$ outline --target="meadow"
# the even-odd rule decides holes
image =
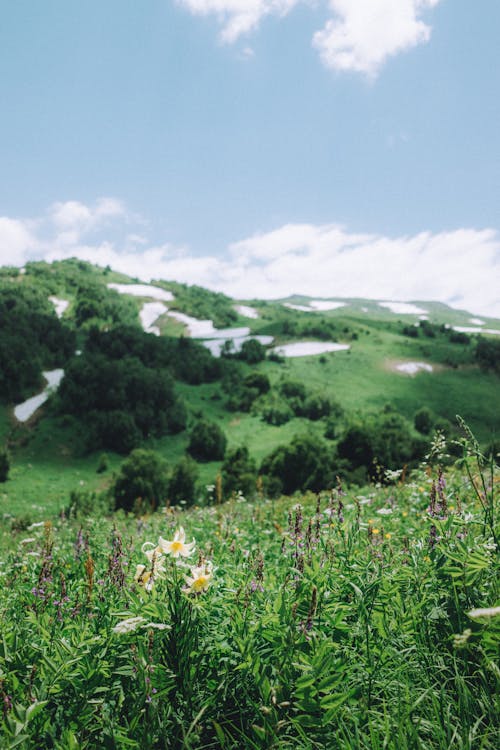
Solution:
[[[424,464],[409,475],[392,474],[382,485],[268,499],[262,493],[251,502],[236,492],[229,502],[182,510],[166,507],[147,515],[67,512],[52,516],[43,505],[42,485],[39,512],[27,528],[7,519],[0,537],[0,694],[2,701],[0,747],[34,749],[211,748],[350,749],[495,750],[499,745],[499,633],[497,468],[483,460],[470,433],[462,442],[463,455],[451,464],[442,439],[436,439]]]

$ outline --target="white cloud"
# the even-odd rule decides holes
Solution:
[[[21,266],[26,260],[28,251],[34,247],[36,242],[30,230],[27,222],[6,217],[0,217],[0,263]]]
[[[432,30],[419,17],[425,9],[435,6],[441,0],[330,0],[330,7],[335,17],[328,20],[324,28],[313,36],[313,44],[317,49],[325,66],[338,71],[354,71],[374,76],[389,57],[428,41]]]
[[[328,0],[327,5],[330,17],[323,29],[314,34],[313,43],[326,67],[338,71],[354,71],[374,77],[388,58],[430,40],[431,29],[421,18],[423,12],[437,5],[442,0]],[[263,18],[270,15],[285,16],[299,3],[310,3],[310,0],[177,0],[195,16],[216,15],[221,26],[221,40],[225,43],[233,43],[240,37],[256,30]]]
[[[222,27],[221,34],[222,41],[226,43],[234,43],[240,36],[255,30],[263,17],[270,15],[284,16],[301,0],[177,0],[180,4],[184,6],[194,15],[206,16],[212,14],[216,15]]]
[[[57,244],[66,246],[78,243],[85,234],[97,229],[109,220],[127,215],[123,205],[118,199],[105,197],[99,199],[93,208],[78,201],[67,201],[63,203],[58,202],[52,205],[49,210],[49,219],[57,231]]]
[[[28,259],[43,258],[50,262],[74,256],[102,266],[108,265],[139,280],[165,279],[200,285],[226,293],[238,299],[262,298],[273,299],[297,293],[319,298],[363,297],[381,300],[416,301],[436,300],[481,315],[500,317],[500,302],[497,283],[500,261],[500,235],[494,230],[459,229],[438,233],[423,232],[414,236],[388,237],[383,235],[354,233],[337,224],[288,224],[269,232],[257,234],[229,245],[225,256],[208,255],[197,257],[185,247],[176,247],[168,243],[154,245],[147,239],[142,225],[140,234],[135,234],[130,215],[119,201],[107,199],[91,207],[72,201],[57,204],[50,209],[50,220],[23,220],[0,217],[0,263],[7,265],[21,265]],[[77,238],[91,227],[94,235],[84,241]],[[66,243],[67,235],[73,231],[76,242]]]

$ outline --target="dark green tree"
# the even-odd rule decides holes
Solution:
[[[224,458],[227,441],[225,434],[218,424],[205,420],[198,420],[191,429],[189,435],[189,439],[188,452],[195,458],[202,461],[220,460]]]
[[[10,458],[8,450],[5,448],[0,448],[0,482],[7,482],[8,476],[10,469]]]
[[[171,504],[175,505],[182,502],[190,506],[195,500],[196,485],[198,478],[198,470],[196,462],[188,456],[183,456],[173,468],[169,483],[168,496]]]
[[[156,510],[162,502],[167,500],[169,489],[169,471],[167,462],[154,451],[140,448],[132,451],[121,467],[112,489],[116,509],[122,509],[130,511]]]
[[[250,455],[247,446],[241,446],[228,451],[221,469],[222,481],[222,486],[224,495],[227,499],[235,492],[241,491],[245,497],[251,497],[255,492],[257,475],[256,474],[256,464],[254,460]]]

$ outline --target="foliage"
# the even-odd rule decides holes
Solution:
[[[137,750],[223,748],[230,750],[338,748],[344,750],[425,748],[431,750],[458,748],[497,750],[500,728],[498,707],[500,614],[498,605],[499,553],[491,533],[498,534],[497,484],[466,434],[461,468],[444,473],[426,466],[395,486],[368,489],[361,495],[341,490],[289,499],[227,504],[209,513],[206,508],[156,513],[141,521],[119,514],[109,521],[101,516],[46,522],[8,536],[9,551],[2,551],[0,599],[3,627],[0,645],[0,746],[7,748],[130,748]],[[483,508],[482,487],[490,494]]]
[[[436,417],[431,410],[427,407],[422,407],[415,413],[414,418],[414,425],[416,430],[422,434],[429,435],[435,423]]]
[[[41,384],[41,370],[63,366],[73,354],[75,347],[75,334],[56,317],[53,306],[36,288],[22,284],[4,284],[0,282],[0,401],[7,402],[20,401]]]
[[[188,456],[183,456],[174,466],[169,480],[168,493],[169,502],[173,505],[181,504],[190,506],[195,501],[196,495],[196,485],[198,478],[198,470],[196,462]]]
[[[288,445],[280,446],[264,459],[260,468],[260,474],[267,478],[271,479],[271,485],[274,493],[290,494],[298,490],[304,491],[308,490],[317,491],[331,487],[334,481],[334,468],[331,450],[324,441],[307,434],[294,437]]]
[[[480,337],[476,345],[475,352],[475,356],[476,360],[482,369],[487,370],[491,370],[499,374],[500,374],[500,341]]]
[[[184,405],[175,392],[173,379],[168,371],[146,366],[135,356],[125,356],[121,359],[110,359],[101,354],[86,351],[79,357],[72,360],[67,369],[58,393],[59,411],[64,414],[74,414],[85,424],[88,437],[88,445],[94,449],[102,447],[121,453],[127,453],[147,437],[179,432],[184,429],[186,417]]]
[[[174,282],[164,283],[160,281],[154,283],[165,287],[174,294],[175,300],[172,307],[180,309],[186,314],[199,319],[211,319],[216,327],[224,327],[232,325],[237,321],[238,316],[233,306],[233,301],[224,294],[211,291],[202,287]]]
[[[154,451],[145,449],[134,449],[123,463],[113,485],[112,491],[116,509],[123,509],[127,511],[134,511],[155,510],[167,499],[169,491],[169,474],[167,462]]]
[[[4,447],[5,448],[0,448],[0,484],[7,481],[10,469],[10,458],[8,450]]]
[[[264,360],[266,355],[266,348],[257,339],[251,338],[248,340],[243,342],[241,349],[238,355],[238,358],[250,364],[256,364]]]
[[[227,443],[227,439],[223,431],[217,423],[206,420],[199,420],[194,423],[189,432],[189,442],[187,450],[194,458],[203,461],[220,460],[224,458]]]
[[[240,446],[227,451],[226,456],[221,468],[222,484],[223,494],[226,499],[239,492],[240,492],[247,498],[254,496],[256,485],[256,462],[251,457],[247,446]]]

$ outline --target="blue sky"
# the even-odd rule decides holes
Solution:
[[[500,3],[496,0],[338,0],[302,2],[295,0],[87,0],[83,2],[18,0],[3,4],[0,47],[0,260],[19,265],[31,258],[83,257],[146,278],[165,277],[216,288],[242,298],[279,296],[295,292],[323,296],[364,296],[400,299],[439,299],[484,315],[500,315],[498,272],[500,249]]]

